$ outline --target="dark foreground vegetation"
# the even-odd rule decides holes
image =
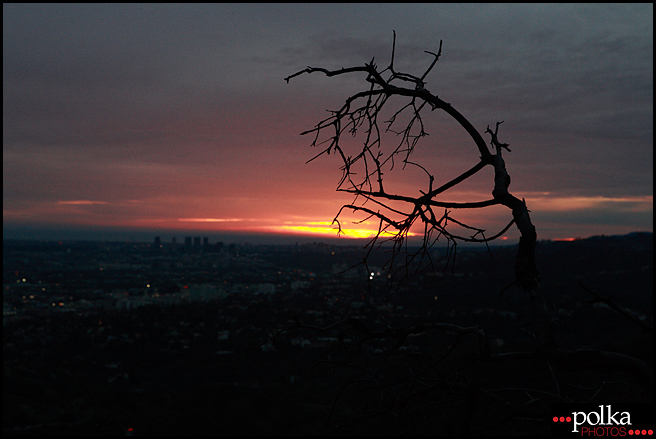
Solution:
[[[548,434],[551,402],[652,402],[652,390],[641,375],[600,368],[574,370],[533,357],[534,337],[527,312],[527,299],[517,287],[504,290],[511,281],[515,248],[495,247],[491,256],[483,251],[460,251],[454,268],[412,276],[390,297],[388,280],[378,274],[375,255],[366,274],[357,268],[339,277],[334,274],[358,259],[358,250],[318,245],[297,247],[235,248],[193,259],[216,261],[195,275],[224,286],[229,295],[215,300],[122,308],[108,299],[105,307],[33,309],[8,293],[21,282],[23,269],[52,280],[56,274],[30,267],[37,259],[44,268],[49,252],[61,259],[58,250],[28,249],[17,244],[3,246],[3,284],[6,316],[3,331],[3,434],[8,435],[176,435],[437,434]],[[536,250],[541,277],[560,349],[617,352],[643,361],[653,369],[653,334],[642,324],[653,325],[653,234],[634,234],[621,237],[598,237],[571,242],[540,242]],[[66,271],[57,284],[78,303],[89,303],[93,294],[101,296],[104,277],[96,277],[95,271]],[[175,263],[146,251],[129,255],[137,268],[120,267],[122,277],[136,279],[140,271],[185,271],[185,262]],[[402,340],[375,336],[389,330],[450,323],[441,330],[410,331]],[[247,293],[249,276],[276,286]],[[595,299],[591,292],[611,297],[623,312],[619,313]],[[185,287],[169,279],[173,285],[161,283],[163,296]],[[86,285],[85,291],[75,290],[74,284]]]

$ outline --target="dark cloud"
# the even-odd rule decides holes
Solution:
[[[195,195],[217,198],[232,196],[249,198],[262,190],[275,200],[266,205],[280,213],[293,197],[295,210],[325,186],[332,190],[340,172],[329,162],[302,167],[315,152],[304,147],[312,140],[298,136],[362,86],[361,78],[298,77],[287,85],[283,78],[309,65],[331,68],[361,65],[375,57],[378,66],[386,67],[390,59],[393,29],[397,34],[395,69],[420,76],[430,64],[440,40],[444,40],[442,56],[428,78],[428,88],[450,102],[483,131],[486,125],[505,119],[501,133],[515,148],[508,158],[514,183],[523,190],[571,196],[644,196],[653,194],[653,5],[405,5],[333,4],[135,5],[43,5],[7,4],[3,6],[3,205],[6,212],[64,200],[106,201],[127,216],[136,214],[126,200],[150,200],[153,217]],[[428,145],[465,142],[448,123],[434,126]],[[452,163],[465,166],[472,159],[470,147],[448,149]],[[92,204],[76,209],[102,215],[110,205]],[[600,212],[616,223],[629,219]],[[204,205],[188,202],[189,210]],[[426,116],[443,123],[435,113]]]

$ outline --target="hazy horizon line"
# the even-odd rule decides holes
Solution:
[[[201,230],[156,230],[132,228],[84,228],[28,227],[4,226],[3,231],[3,241],[44,241],[48,242],[63,241],[121,242],[142,243],[153,243],[158,236],[163,244],[170,244],[175,237],[178,245],[184,245],[184,237],[199,237],[211,239],[211,244],[219,242],[228,243],[272,245],[319,243],[348,246],[357,245],[365,245],[370,242],[372,238],[356,238],[341,236],[330,237],[325,235],[318,236],[306,234],[288,234],[264,232],[213,231]],[[623,234],[595,234],[584,236],[550,239],[541,239],[545,241],[568,241],[586,239],[598,236],[625,236],[640,233],[653,233],[653,231],[641,231],[638,230]],[[515,245],[519,242],[517,238],[489,240],[488,245],[500,246]],[[485,246],[485,243],[470,243],[458,241],[458,245],[473,246]],[[409,238],[408,244],[413,246],[420,243],[420,238]],[[382,237],[380,242],[386,241]]]

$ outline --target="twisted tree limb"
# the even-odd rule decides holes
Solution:
[[[497,122],[494,132],[488,126],[486,132],[491,135],[491,144],[496,153],[491,152],[482,136],[469,120],[451,105],[427,89],[425,79],[440,58],[442,51],[442,41],[437,53],[427,52],[434,58],[427,70],[420,76],[396,71],[394,67],[395,35],[389,67],[380,71],[373,59],[364,65],[334,70],[310,66],[287,77],[286,81],[303,74],[321,73],[328,77],[364,73],[368,88],[348,97],[340,109],[331,112],[330,116],[302,134],[314,134],[313,146],[328,144],[313,160],[324,154],[336,153],[342,160],[342,177],[336,190],[352,194],[356,197],[355,201],[342,207],[334,220],[341,232],[339,216],[345,208],[380,220],[379,232],[371,241],[372,246],[381,236],[393,241],[395,255],[400,251],[414,225],[424,223],[424,236],[422,248],[426,253],[442,236],[449,245],[456,245],[458,241],[486,243],[501,236],[514,223],[521,234],[515,264],[515,283],[530,295],[533,306],[533,319],[538,328],[537,335],[541,345],[548,346],[555,345],[545,302],[539,287],[539,276],[535,263],[536,229],[532,223],[526,202],[509,193],[510,179],[501,150],[510,151],[507,143],[501,143],[498,138],[499,125],[503,122]],[[422,111],[427,108],[443,111],[455,120],[470,136],[479,154],[478,163],[454,179],[434,188],[434,177],[422,166],[408,160],[420,139],[427,135],[424,129]],[[485,230],[465,224],[457,220],[446,209],[443,215],[436,214],[433,208],[456,209],[484,208],[492,205],[503,205],[511,210],[512,220],[502,231],[489,238],[485,238]],[[418,196],[391,193],[385,190],[383,178],[386,168],[394,168],[395,158],[401,158],[403,165],[412,164],[424,170],[429,178],[429,188]],[[435,198],[445,191],[461,183],[487,166],[492,166],[495,172],[491,200],[468,202],[443,201]],[[405,97],[409,100],[387,120],[385,132],[391,132],[400,137],[398,145],[387,154],[383,147],[378,117],[391,96]],[[364,130],[365,140],[357,154],[351,156],[341,142],[345,131],[355,136],[359,130]],[[457,235],[449,230],[450,223],[475,232],[470,236]],[[393,129],[401,113],[410,118],[403,129]],[[404,204],[409,208],[405,211],[392,207],[391,202]],[[324,131],[332,132],[324,141],[320,137]],[[372,201],[376,206],[372,208],[363,205]],[[364,172],[356,172],[354,167],[360,165]]]

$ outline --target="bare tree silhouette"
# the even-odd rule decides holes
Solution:
[[[426,52],[434,58],[421,76],[397,71],[394,65],[396,38],[394,34],[390,64],[382,70],[372,60],[364,65],[333,70],[310,66],[285,78],[287,82],[302,74],[321,73],[328,77],[365,73],[366,88],[347,97],[341,107],[304,134],[314,136],[312,146],[322,148],[310,161],[332,153],[340,158],[342,175],[336,190],[353,195],[354,201],[340,208],[333,222],[342,230],[340,219],[346,209],[378,221],[378,232],[368,245],[369,253],[376,246],[391,241],[392,253],[388,267],[391,274],[396,274],[416,261],[431,260],[431,250],[440,239],[445,240],[449,249],[454,250],[458,242],[489,242],[500,237],[514,224],[521,234],[514,265],[515,284],[531,297],[534,347],[528,351],[495,353],[482,327],[426,321],[398,327],[387,321],[375,328],[353,317],[347,317],[326,326],[308,325],[297,318],[294,325],[273,334],[270,340],[282,333],[293,330],[310,330],[335,335],[336,345],[324,362],[335,375],[343,373],[344,385],[339,390],[329,418],[342,427],[349,423],[335,413],[337,401],[347,390],[361,386],[378,395],[375,403],[357,416],[360,423],[367,419],[405,419],[398,426],[398,432],[436,432],[416,427],[425,422],[436,422],[443,426],[441,434],[471,434],[516,420],[544,425],[544,419],[535,415],[550,402],[570,402],[577,399],[560,383],[566,380],[559,371],[623,372],[639,383],[651,399],[652,371],[645,361],[617,353],[586,349],[569,351],[558,348],[540,285],[535,260],[537,236],[526,202],[508,192],[511,181],[502,153],[511,151],[508,144],[499,141],[499,128],[503,122],[496,122],[493,131],[488,124],[484,133],[490,136],[490,148],[479,131],[453,106],[427,89],[426,78],[439,61],[442,51],[442,41],[437,52]],[[411,158],[419,142],[427,135],[423,117],[428,110],[441,110],[463,127],[480,157],[471,168],[438,186],[427,165],[413,162]],[[460,184],[488,166],[494,169],[490,199],[472,202],[445,201],[438,198],[446,191]],[[505,205],[511,213],[508,224],[495,234],[486,237],[485,230],[456,219],[452,211],[482,208]],[[417,194],[397,193],[389,190],[385,177],[395,166],[419,168],[427,175],[427,186]],[[491,388],[482,386],[494,373],[505,374],[509,368],[535,371],[532,382]],[[426,355],[407,352],[409,337],[430,334],[448,347],[445,352]],[[609,381],[602,379],[600,384],[587,387],[579,383],[573,385],[577,394],[586,394],[591,401]],[[413,227],[424,228],[418,251],[407,245]],[[552,391],[531,387],[537,380],[551,383]],[[364,138],[353,151],[349,137],[359,135]],[[400,106],[386,110],[393,97],[401,99]],[[400,269],[394,269],[394,259],[403,252]],[[367,355],[368,350],[382,355],[376,358]],[[391,144],[384,142],[390,135],[397,140]],[[471,234],[453,232],[454,226]],[[455,251],[447,251],[448,258],[455,257]],[[596,294],[596,301],[610,302]]]
[[[342,160],[342,174],[337,190],[355,195],[354,201],[342,207],[334,220],[341,231],[340,215],[346,208],[380,220],[378,232],[370,244],[370,250],[380,240],[393,242],[393,256],[398,255],[404,247],[412,227],[419,223],[423,224],[423,239],[419,250],[409,257],[430,258],[429,250],[443,237],[450,246],[456,247],[458,241],[487,243],[500,237],[514,224],[521,234],[515,265],[515,283],[530,295],[533,305],[534,319],[541,342],[546,346],[555,344],[544,299],[539,288],[539,276],[535,263],[536,229],[532,223],[526,202],[509,193],[510,179],[501,150],[510,151],[509,145],[498,140],[499,128],[502,122],[497,122],[493,132],[488,125],[485,133],[490,135],[491,152],[481,134],[458,110],[427,89],[425,80],[441,56],[442,40],[437,53],[428,52],[434,59],[421,77],[396,71],[394,65],[396,38],[395,32],[390,65],[381,71],[373,60],[361,66],[331,70],[309,67],[287,77],[286,81],[305,73],[309,74],[319,72],[329,77],[364,72],[369,88],[347,97],[341,108],[302,135],[313,134],[312,146],[327,145],[311,161],[325,154],[336,153]],[[411,161],[411,157],[419,141],[429,134],[424,129],[423,114],[427,109],[443,111],[454,119],[469,135],[480,156],[475,165],[454,179],[435,187],[435,176],[428,171],[428,167]],[[450,210],[479,209],[501,204],[511,209],[512,217],[507,226],[494,235],[486,237],[484,229],[472,226],[456,220]],[[494,178],[491,184],[492,199],[474,202],[439,201],[437,197],[487,167],[494,167]],[[408,165],[419,167],[428,175],[428,186],[420,195],[394,194],[385,190],[384,175],[393,169],[398,160],[404,168]],[[390,98],[398,95],[407,101],[382,126],[379,117]],[[344,132],[354,136],[363,129],[365,138],[360,149],[351,156],[343,145]],[[383,132],[395,133],[400,140],[387,150],[382,137]],[[450,232],[453,223],[473,233],[468,237]],[[398,129],[396,122],[406,119],[406,125]],[[450,258],[456,252],[447,252]],[[442,214],[436,209],[445,209]]]

